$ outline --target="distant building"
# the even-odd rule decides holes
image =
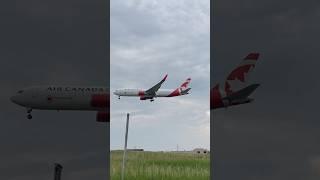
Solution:
[[[127,151],[144,151],[144,149],[127,149]]]
[[[201,148],[195,148],[193,151],[194,154],[209,154],[209,150]]]

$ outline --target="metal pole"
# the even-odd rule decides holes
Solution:
[[[125,138],[124,152],[123,154],[122,169],[121,176],[121,180],[124,180],[125,168],[126,157],[127,147],[128,134],[129,122],[129,113],[127,113],[126,129]]]
[[[63,168],[62,165],[61,165],[57,163],[55,163],[55,167],[54,180],[60,180],[61,178],[61,173]]]

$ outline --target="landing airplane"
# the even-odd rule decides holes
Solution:
[[[259,84],[248,84],[247,76],[252,72],[259,57],[259,53],[249,53],[243,60],[238,67],[237,67],[228,75],[226,80],[223,85],[217,84],[210,92],[210,109],[216,109],[225,107],[226,108],[230,106],[238,105],[252,102],[254,99],[248,97],[259,87]]]
[[[96,121],[101,122],[109,122],[109,93],[107,88],[101,87],[81,87],[59,86],[37,86],[33,87],[29,87],[18,91],[15,95],[10,98],[12,102],[19,105],[27,108],[27,118],[32,119],[31,111],[34,109],[47,110],[69,110],[92,111],[97,111]]]
[[[154,98],[159,97],[171,97],[184,95],[189,94],[189,92],[191,88],[188,88],[188,84],[190,83],[191,79],[192,78],[188,78],[179,88],[173,89],[160,89],[161,86],[165,81],[168,75],[164,75],[166,76],[158,83],[151,88],[146,90],[144,89],[121,89],[115,90],[114,94],[118,96],[119,100],[121,96],[136,96],[140,97],[140,100],[145,100],[150,99],[151,102],[154,101]]]

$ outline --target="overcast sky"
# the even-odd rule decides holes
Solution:
[[[1,124],[0,129],[1,154],[0,173],[0,179],[13,180],[36,180],[53,179],[53,163],[58,162],[64,166],[63,179],[69,180],[106,179],[107,136],[106,125],[95,122],[95,112],[34,111],[32,120],[25,119],[27,114],[25,109],[9,101],[9,97],[15,93],[21,88],[33,85],[46,85],[51,84],[64,85],[105,86],[108,82],[108,38],[106,1],[92,1],[70,0],[66,1],[58,0],[53,1],[45,0],[17,1],[5,0],[0,2],[0,20],[1,24],[0,33],[0,70],[1,89],[0,98],[0,104],[1,108],[0,115]]]
[[[238,1],[234,0],[216,0],[214,4],[213,44],[212,85],[225,77],[241,60],[249,52],[256,51],[262,53],[257,63],[253,80],[262,84],[253,95],[256,100],[251,104],[231,108],[218,110],[211,113],[214,123],[214,179],[231,180],[235,179],[242,180],[254,179],[279,180],[285,179],[298,180],[314,180],[320,178],[320,134],[319,107],[318,103],[320,86],[319,79],[319,38],[320,26],[318,22],[320,17],[320,2],[316,1],[301,2],[303,1],[249,0]]]
[[[218,111],[211,111],[211,120],[214,124],[214,178],[226,180],[268,179],[317,180],[320,175],[320,143],[318,103],[320,86],[318,81],[319,53],[318,34],[320,30],[319,19],[320,5],[318,1],[309,1],[305,3],[301,1],[251,0],[220,0],[214,2],[213,59],[211,63],[211,85],[223,79],[230,71],[248,52],[257,51],[261,53],[261,57],[256,67],[254,81],[262,84],[252,96],[257,99],[254,103]],[[43,0],[19,1],[3,0],[0,5],[1,13],[0,45],[1,69],[0,117],[1,121],[0,131],[1,151],[0,178],[11,180],[40,180],[53,178],[53,162],[61,162],[64,166],[64,179],[105,179],[106,135],[105,126],[95,122],[95,112],[69,112],[37,111],[33,112],[34,120],[27,121],[25,109],[11,103],[8,98],[20,88],[31,85],[48,84],[101,85],[108,84],[107,69],[107,14],[105,1],[49,1]],[[149,1],[134,1],[112,0],[111,15],[111,89],[127,87],[136,87],[149,88],[160,80],[164,74],[169,73],[167,81],[163,84],[163,88],[175,88],[188,77],[192,78],[190,95],[168,99],[157,99],[153,103],[132,98],[123,98],[119,101],[112,95],[111,140],[112,148],[117,149],[123,146],[125,112],[133,112],[130,131],[129,147],[137,147],[153,150],[175,150],[177,143],[181,149],[189,149],[200,146],[209,147],[208,91],[209,87],[209,1]]]
[[[133,112],[130,124],[128,148],[142,148],[155,151],[166,150],[176,150],[178,144],[180,150],[191,150],[198,147],[209,148],[210,144],[209,94],[210,80],[210,13],[209,0],[181,0],[177,1],[163,0],[144,0],[136,1],[118,0],[111,2],[111,91],[120,88],[150,88],[161,80],[167,72],[169,76],[161,88],[172,89],[178,88],[188,77],[192,78],[191,85],[191,94],[186,96],[170,98],[156,98],[154,102],[146,101],[140,101],[138,97],[122,97],[119,101],[117,96],[112,95],[111,102],[111,149],[123,149],[126,112]]]

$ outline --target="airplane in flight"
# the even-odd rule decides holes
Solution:
[[[12,102],[19,105],[27,108],[27,118],[32,119],[31,113],[33,109],[46,110],[68,110],[91,111],[97,111],[96,120],[99,122],[110,122],[109,103],[109,90],[104,87],[82,87],[60,86],[35,86],[33,87],[29,87],[18,91],[15,95],[10,98]]]
[[[140,100],[146,100],[150,99],[151,102],[153,102],[155,97],[172,97],[185,95],[189,94],[189,92],[191,88],[188,88],[188,86],[191,80],[191,78],[188,78],[179,88],[173,89],[160,89],[161,86],[165,81],[168,75],[164,75],[166,76],[158,83],[149,89],[145,90],[146,89],[119,89],[115,90],[114,94],[118,96],[119,100],[121,96],[133,96],[140,97]]]
[[[261,85],[256,83],[250,84],[248,81],[248,75],[252,74],[252,72],[259,57],[259,53],[249,53],[243,60],[227,77],[227,78],[223,85],[218,84],[213,87],[210,92],[210,109],[226,108],[230,106],[238,105],[242,104],[251,103],[254,99],[248,97]]]

